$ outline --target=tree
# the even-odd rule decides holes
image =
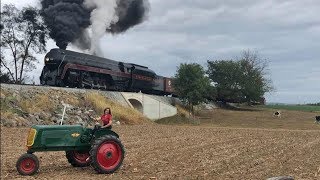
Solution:
[[[42,53],[46,51],[46,43],[48,35],[48,31],[41,18],[39,10],[35,8],[31,7],[23,8],[22,10],[18,10],[14,5],[4,5],[1,14],[1,51],[4,51],[4,54],[7,55],[5,60],[2,56],[1,59],[1,70],[6,71],[9,75],[13,82],[17,83],[21,83],[25,78],[25,72],[31,71],[35,68],[35,64],[37,60],[33,54],[33,52],[38,53]]]
[[[253,52],[249,51],[244,51],[242,55],[238,61],[227,60],[213,61],[208,61],[208,68],[207,72],[210,79],[214,82],[217,89],[217,100],[228,102],[245,102],[249,103],[261,101],[261,100],[266,92],[269,92],[274,89],[271,85],[271,81],[266,77],[267,73],[266,70],[267,66],[267,62],[259,57],[258,52]]]
[[[231,60],[221,60],[219,61],[208,61],[208,69],[207,74],[208,72],[209,77],[214,83],[216,87],[217,93],[217,100],[219,100],[229,102],[237,102],[241,99],[239,79],[240,75],[240,68],[238,63]]]
[[[183,101],[187,102],[188,106],[193,113],[193,106],[205,101],[206,99],[208,89],[209,91],[210,83],[209,78],[205,76],[205,72],[203,68],[203,67],[198,64],[194,63],[188,64],[182,63],[178,68],[173,81],[173,86],[178,95]]]

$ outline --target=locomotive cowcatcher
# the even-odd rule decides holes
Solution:
[[[122,144],[119,138],[119,135],[110,129],[103,128],[99,125],[95,125],[95,128],[90,128],[80,125],[33,125],[30,129],[27,139],[27,153],[21,155],[16,164],[17,171],[22,175],[33,175],[39,170],[39,161],[36,155],[34,155],[35,152],[54,151],[65,151],[68,162],[75,167],[83,167],[91,165],[98,173],[109,174],[117,170],[121,165],[123,161],[125,152]]]

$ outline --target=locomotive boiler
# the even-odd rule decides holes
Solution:
[[[62,87],[66,87],[89,88],[109,90],[122,91],[136,92],[140,91],[145,93],[161,95],[173,94],[172,82],[171,84],[172,79],[158,75],[147,67],[131,63],[127,63],[108,59],[72,51],[59,49],[52,49],[45,55],[44,62],[45,63],[40,78],[41,85],[57,86]]]

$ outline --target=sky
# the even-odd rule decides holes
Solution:
[[[158,74],[171,77],[175,74],[180,63],[187,63],[196,62],[206,67],[207,60],[226,60],[238,58],[244,50],[257,51],[261,58],[268,60],[268,76],[272,81],[275,91],[266,94],[266,102],[275,102],[299,104],[320,102],[320,0],[314,0],[194,0],[149,0],[151,8],[146,21],[122,34],[114,36],[106,34],[100,41],[104,56],[111,59],[139,64],[147,66]],[[20,7],[28,5],[39,6],[39,1],[33,0],[26,1],[14,0],[1,0],[2,4],[12,3]],[[43,55],[37,55],[40,60],[36,70],[31,73],[35,81],[39,82],[39,78],[43,65]],[[55,43],[50,40],[47,49],[56,48]],[[69,49],[75,50],[70,46]]]

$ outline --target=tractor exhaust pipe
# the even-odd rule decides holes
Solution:
[[[64,119],[65,113],[67,106],[66,104],[63,104],[64,106],[62,117],[60,123],[60,125],[63,125],[63,121]]]

